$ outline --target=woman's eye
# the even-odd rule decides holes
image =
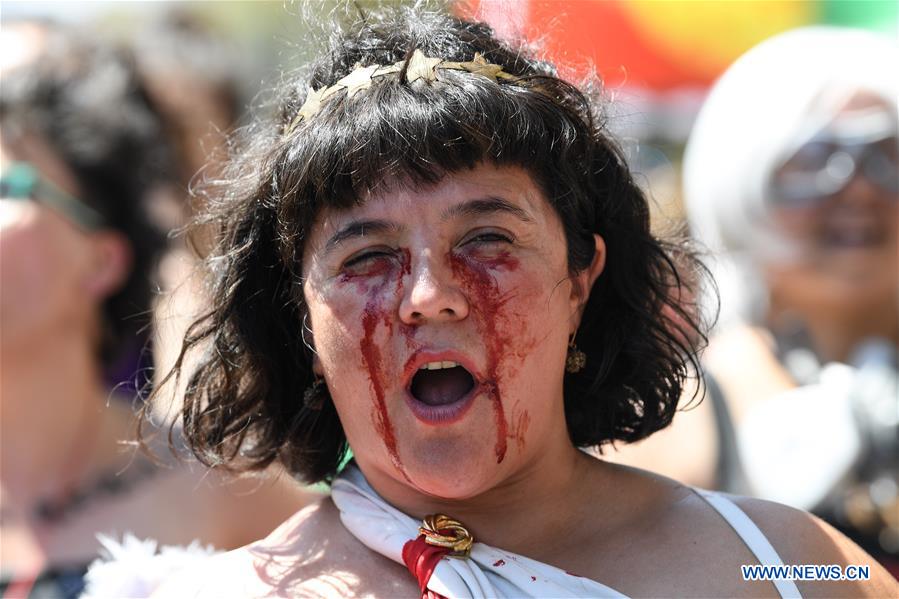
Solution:
[[[483,245],[498,243],[512,243],[512,238],[508,235],[503,233],[491,231],[477,233],[471,236],[462,245],[475,244],[485,244]]]
[[[370,250],[355,255],[351,257],[343,263],[342,270],[349,273],[354,274],[366,273],[373,270],[382,270],[385,265],[395,258],[395,252],[388,250]]]

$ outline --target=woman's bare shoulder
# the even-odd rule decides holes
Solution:
[[[619,503],[627,516],[617,530],[602,534],[592,531],[592,538],[603,539],[588,553],[599,558],[595,578],[632,596],[668,595],[689,596],[766,596],[775,591],[772,581],[743,581],[740,567],[759,563],[740,537],[712,506],[693,489],[663,476],[620,465],[610,465],[616,474],[615,486],[628,501]],[[805,512],[764,500],[725,495],[755,523],[786,565],[870,566],[870,579],[866,581],[799,581],[797,585],[803,597],[857,596],[862,597],[899,596],[899,585],[885,570],[860,548],[824,522]],[[573,564],[579,573],[590,572],[591,563]],[[606,558],[603,547],[611,544],[620,549]],[[652,569],[658,576],[641,575]]]
[[[415,588],[409,586],[411,579],[403,567],[367,549],[346,531],[339,519],[339,513],[329,497],[324,497],[291,517],[264,539],[208,560],[201,572],[186,573],[159,590],[153,597],[184,597],[209,598],[289,596],[305,597],[397,596],[414,594]]]
[[[870,576],[869,580],[825,580],[796,582],[803,597],[828,596],[878,597],[899,596],[899,583],[867,553],[831,526],[809,513],[776,503],[759,499],[743,497],[730,497],[761,530],[786,565],[813,565],[840,566],[843,570],[848,565],[869,567]]]

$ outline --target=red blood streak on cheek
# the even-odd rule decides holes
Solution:
[[[501,316],[503,304],[506,302],[495,279],[488,270],[489,265],[477,260],[467,259],[449,252],[448,259],[454,275],[476,300],[471,305],[487,349],[486,380],[482,382],[493,404],[497,434],[495,449],[497,463],[501,463],[505,456],[507,448],[508,427],[505,417],[499,385],[499,364],[507,353],[507,338],[496,327]],[[507,263],[517,262],[507,256]]]
[[[388,412],[384,393],[386,375],[380,348],[375,340],[375,333],[379,323],[383,323],[389,332],[391,328],[391,320],[387,311],[379,307],[379,299],[386,285],[383,283],[369,289],[369,297],[362,315],[363,337],[360,343],[360,348],[375,398],[373,417],[375,428],[382,439],[393,464],[406,480],[411,482],[400,460],[395,433]],[[402,292],[403,274],[408,272],[408,251],[406,251],[404,265],[398,273],[396,287],[397,292]]]
[[[394,465],[402,472],[402,466],[398,455],[396,439],[386,406],[382,376],[382,361],[380,349],[374,341],[374,334],[378,324],[382,319],[380,313],[369,303],[364,311],[362,320],[364,335],[359,347],[368,372],[372,390],[375,396],[375,406],[374,421],[376,429],[382,439]]]
[[[510,437],[516,441],[519,451],[522,451],[525,447],[525,441],[526,435],[530,422],[530,416],[528,411],[524,409],[515,421],[514,429]]]

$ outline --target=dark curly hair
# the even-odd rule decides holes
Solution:
[[[131,244],[132,268],[127,280],[117,292],[106,299],[102,307],[103,332],[98,354],[110,378],[126,364],[142,349],[154,291],[150,276],[159,255],[166,243],[165,235],[154,225],[148,214],[151,192],[170,178],[171,158],[159,119],[137,77],[129,53],[91,40],[82,31],[50,23],[22,21],[3,26],[30,26],[41,29],[46,38],[39,53],[27,64],[3,74],[3,84],[0,88],[0,123],[4,136],[35,135],[43,140],[74,175],[80,200],[103,215],[104,226],[122,232]]]
[[[523,167],[532,175],[563,222],[570,273],[588,268],[595,252],[594,232],[605,239],[609,260],[586,305],[576,342],[588,357],[586,369],[566,376],[564,394],[568,431],[575,446],[599,445],[616,440],[635,441],[669,425],[704,336],[694,311],[680,302],[685,281],[693,281],[702,268],[684,246],[663,243],[651,234],[648,202],[632,178],[621,152],[606,131],[601,103],[556,76],[553,66],[530,58],[523,49],[501,43],[487,26],[421,8],[389,7],[358,18],[331,37],[329,50],[302,76],[285,84],[277,115],[250,128],[243,152],[233,159],[230,172],[209,194],[207,219],[221,231],[218,245],[208,259],[213,303],[210,312],[191,327],[172,376],[181,376],[187,352],[199,348],[202,354],[190,370],[182,413],[184,434],[200,461],[237,470],[263,468],[278,458],[306,483],[332,480],[348,448],[333,402],[318,411],[304,407],[303,392],[313,382],[312,355],[303,340],[306,309],[302,292],[300,265],[309,229],[321,209],[357,206],[365,195],[398,179],[426,185],[484,162]],[[342,92],[329,97],[318,114],[289,129],[310,90],[330,86],[360,65],[386,65],[409,60],[415,50],[451,61],[471,61],[476,52],[518,79],[500,82],[463,72],[441,71],[438,81],[406,83],[404,70],[349,98]]]

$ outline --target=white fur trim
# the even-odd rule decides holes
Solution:
[[[120,542],[108,535],[97,535],[102,547],[100,557],[90,565],[85,576],[86,587],[81,599],[130,599],[147,598],[163,583],[187,567],[196,567],[218,553],[211,545],[203,546],[196,540],[187,546],[163,546],[159,549],[157,541],[150,539],[139,539],[130,533],[126,533]]]

